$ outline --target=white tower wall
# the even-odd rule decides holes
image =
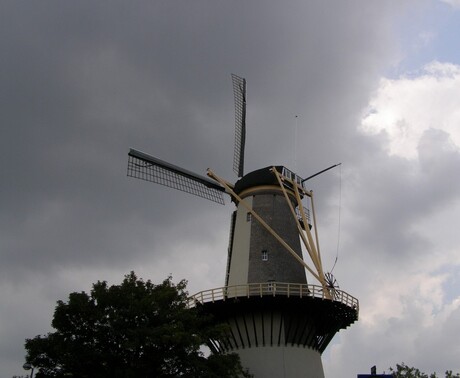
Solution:
[[[256,377],[281,378],[324,378],[324,373],[320,353],[307,347],[285,346],[274,347],[268,346],[248,349],[238,350],[242,366],[249,367],[249,372]]]
[[[248,280],[249,260],[251,229],[251,221],[247,215],[248,211],[244,206],[239,206],[237,210],[234,233],[235,236],[231,242],[231,256],[229,264],[228,281],[227,285],[230,286],[247,284]],[[252,208],[252,197],[245,199],[246,203]]]

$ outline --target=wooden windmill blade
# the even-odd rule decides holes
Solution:
[[[198,196],[220,204],[224,205],[223,193],[225,192],[225,188],[206,177],[200,175],[136,150],[130,149],[128,156],[128,169],[127,176],[159,184]]]

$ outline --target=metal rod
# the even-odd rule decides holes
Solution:
[[[308,180],[317,176],[335,167],[341,165],[341,163],[337,163],[337,164],[331,166],[321,171],[302,180],[302,184],[303,183]]]

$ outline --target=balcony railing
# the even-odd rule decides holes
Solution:
[[[229,286],[202,291],[189,297],[189,307],[193,307],[198,303],[202,304],[211,302],[222,301],[240,297],[252,297],[277,296],[306,298],[317,298],[327,300],[331,300],[342,303],[354,309],[359,313],[359,302],[356,298],[341,290],[335,289],[324,289],[323,286],[292,283],[272,282],[266,282],[262,283],[253,283],[242,285]]]

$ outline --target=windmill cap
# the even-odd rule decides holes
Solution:
[[[253,171],[245,175],[235,183],[234,190],[237,195],[248,189],[259,186],[274,185],[278,186],[278,182],[276,177],[271,170],[274,166],[269,166],[264,168]],[[275,169],[280,173],[282,173],[284,166],[275,166]]]

